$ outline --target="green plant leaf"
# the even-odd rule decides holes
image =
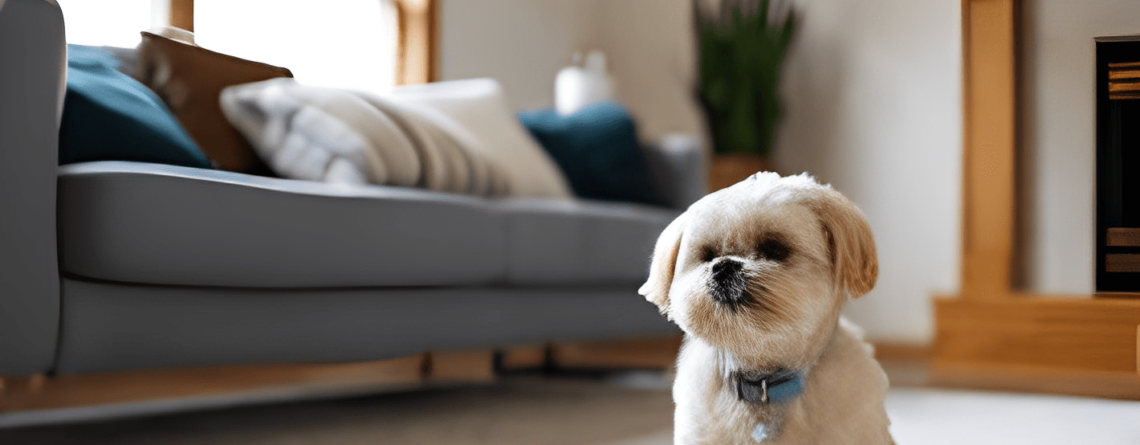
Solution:
[[[768,0],[726,0],[721,3],[722,10],[717,18],[699,17],[696,25],[699,49],[697,94],[705,113],[714,143],[714,150],[719,153],[734,152],[765,154],[771,149],[781,114],[781,107],[778,92],[780,67],[795,31],[795,16],[792,12],[778,24],[770,23]],[[756,12],[744,14],[744,8]],[[749,1],[751,8],[743,7]]]

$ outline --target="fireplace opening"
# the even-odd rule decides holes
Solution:
[[[1134,293],[1140,298],[1140,35],[1096,38],[1096,131],[1097,137],[1096,182],[1097,207],[1096,222],[1096,290],[1098,294]]]

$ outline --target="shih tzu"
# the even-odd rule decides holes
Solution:
[[[639,291],[685,332],[673,390],[675,404],[675,444],[890,444],[889,421],[883,405],[889,382],[857,328],[840,316],[842,304],[871,290],[879,273],[872,231],[862,212],[838,192],[806,175],[782,177],[774,173],[759,173],[739,183],[704,197],[671,223],[658,238],[648,280]]]

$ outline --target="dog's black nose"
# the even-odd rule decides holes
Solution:
[[[713,280],[718,282],[730,279],[734,276],[739,275],[743,268],[743,263],[737,260],[725,258],[718,261],[712,265]]]
[[[721,258],[714,263],[711,268],[711,281],[710,286],[713,299],[719,303],[724,304],[734,309],[749,298],[746,287],[747,283],[743,273],[743,263],[737,260],[726,258]]]

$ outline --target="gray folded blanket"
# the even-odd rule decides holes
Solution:
[[[277,174],[288,178],[341,183],[366,183],[424,187],[432,190],[487,196],[503,196],[510,190],[510,178],[495,161],[487,157],[481,141],[449,117],[433,109],[407,102],[401,102],[367,93],[302,85],[290,78],[279,78],[234,86],[224,89],[220,99],[222,109],[227,118],[251,144],[263,159]]]

